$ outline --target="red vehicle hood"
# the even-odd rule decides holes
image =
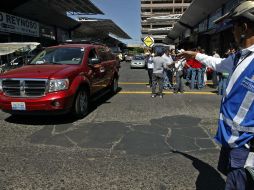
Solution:
[[[70,74],[79,68],[79,65],[48,65],[44,64],[46,65],[28,65],[18,68],[11,70],[1,75],[1,78],[41,78],[45,79],[54,78],[67,78],[69,74]]]

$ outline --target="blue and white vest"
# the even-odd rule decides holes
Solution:
[[[224,146],[234,148],[243,146],[248,143],[249,140],[254,137],[254,61],[253,56],[250,56],[251,59],[245,60],[244,59],[236,69],[236,72],[233,73],[229,83],[231,82],[231,87],[228,86],[226,96],[222,100],[220,111],[220,118],[219,116],[217,135],[216,133],[215,139]]]

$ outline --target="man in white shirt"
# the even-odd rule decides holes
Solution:
[[[168,67],[166,68],[165,68],[163,72],[164,82],[164,89],[173,88],[173,72],[172,68]],[[165,61],[168,66],[170,66],[173,62],[173,60],[170,54],[170,52],[167,48],[162,56],[162,57]]]
[[[183,73],[183,68],[186,63],[186,60],[185,59],[181,59],[175,62],[176,78],[176,83],[174,89],[174,93],[178,93],[178,92],[182,93],[184,92],[184,88]]]
[[[154,53],[150,54],[152,53],[149,53],[147,61],[147,68],[149,80],[149,86],[147,86],[151,88],[152,86],[152,77],[154,65],[153,61]]]
[[[194,58],[207,66],[212,68],[216,71],[223,72],[228,72],[231,76],[228,85],[226,89],[226,93],[222,100],[219,118],[217,134],[216,135],[215,140],[222,145],[218,166],[218,169],[222,172],[227,175],[226,190],[230,190],[234,189],[241,190],[254,190],[254,181],[250,176],[251,172],[248,173],[247,171],[253,170],[254,166],[254,85],[254,5],[254,1],[242,1],[242,2],[219,20],[230,19],[233,25],[233,32],[235,40],[242,49],[242,50],[235,54],[233,61],[231,57],[223,59],[221,58],[217,58],[203,54],[190,51],[186,51],[179,55],[186,58]]]

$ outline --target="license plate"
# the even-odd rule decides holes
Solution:
[[[12,110],[26,110],[26,107],[25,102],[11,102]]]

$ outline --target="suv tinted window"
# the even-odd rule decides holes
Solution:
[[[88,59],[98,58],[97,53],[96,54],[95,49],[91,49],[88,56]]]

